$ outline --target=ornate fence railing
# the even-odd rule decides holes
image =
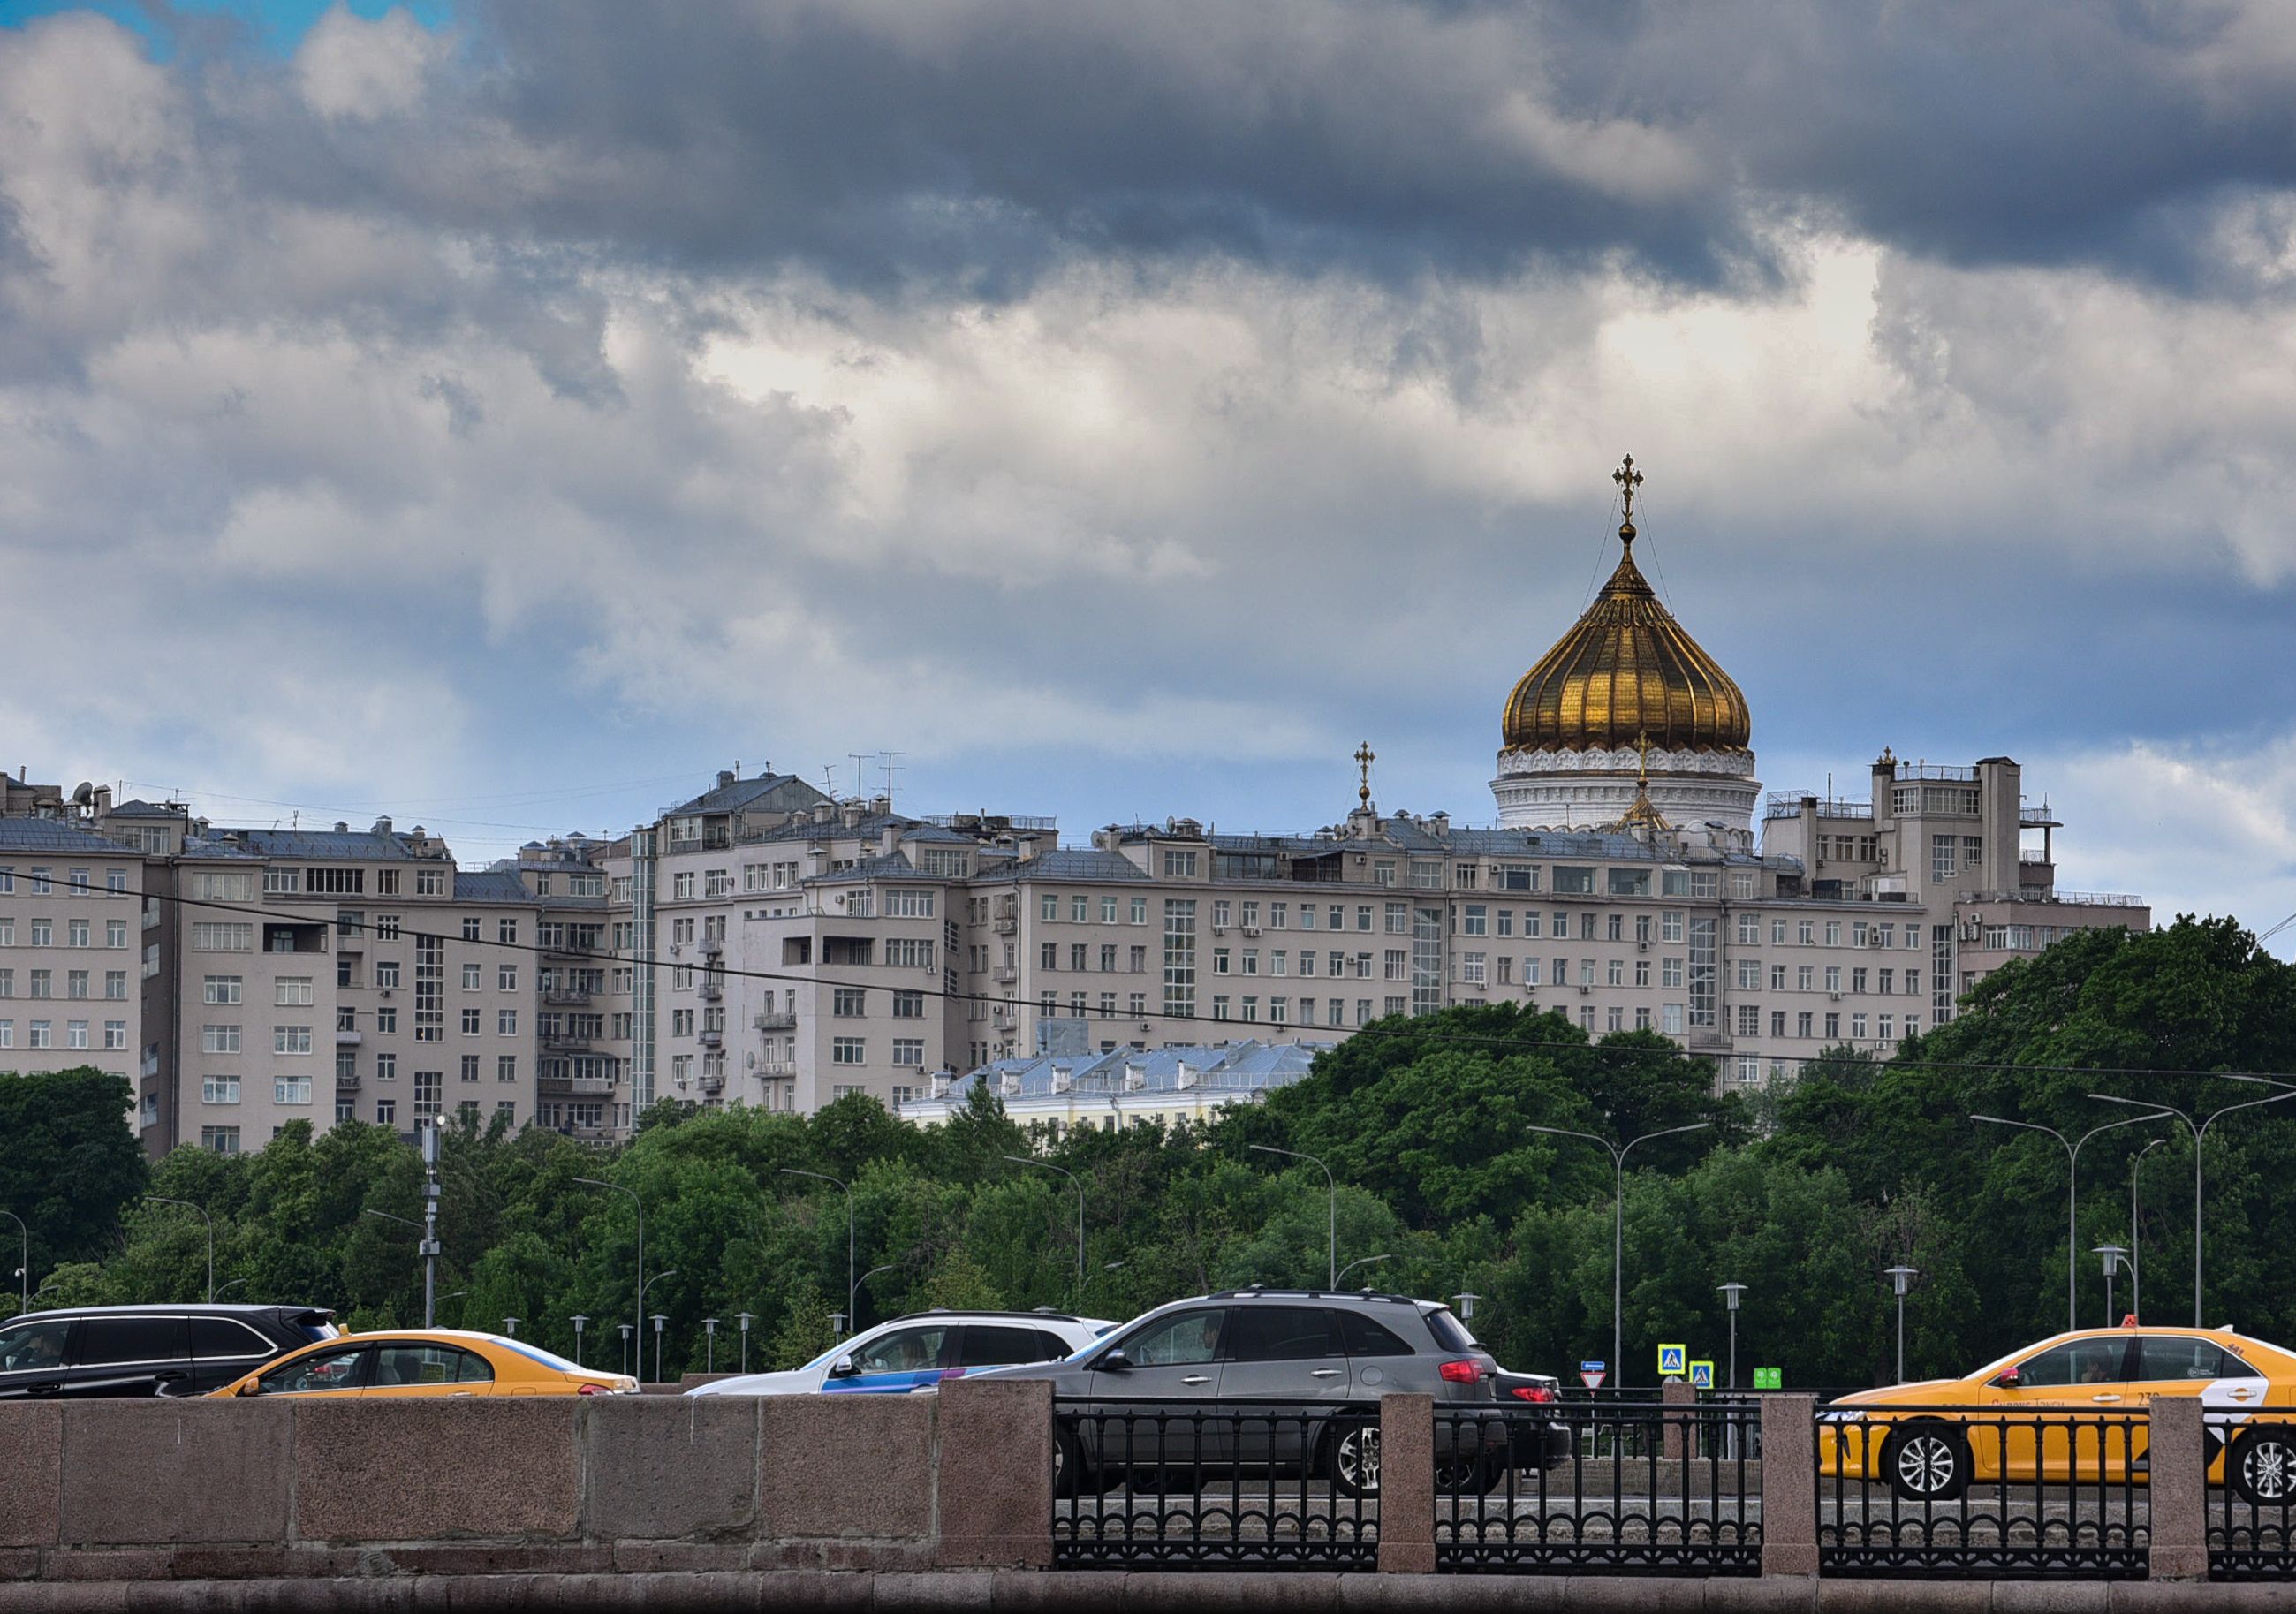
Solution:
[[[1436,1562],[1439,1569],[1551,1573],[1585,1570],[1701,1576],[1755,1576],[1761,1560],[1760,1471],[1754,1454],[1759,1409],[1743,1403],[1699,1406],[1583,1402],[1489,1411],[1439,1406],[1436,1415]]]
[[[1891,1405],[1884,1409],[1827,1409],[1814,1424],[1819,1573],[1831,1576],[2142,1578],[2149,1573],[2150,1511],[2146,1478],[2149,1420],[2144,1413]]]
[[[1374,1569],[1377,1561],[1380,1427],[1375,1404],[1225,1401],[1206,1405],[1097,1398],[1054,1401],[1055,1481],[1054,1559],[1058,1567],[1267,1568]]]

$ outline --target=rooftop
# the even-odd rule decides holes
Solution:
[[[1307,1074],[1315,1056],[1331,1045],[1267,1044],[1250,1039],[1225,1045],[1196,1045],[1151,1050],[1119,1049],[1104,1054],[1046,1056],[994,1061],[952,1082],[944,1099],[925,1102],[961,1106],[967,1102],[972,1087],[985,1079],[1004,1101],[1096,1096],[1120,1102],[1125,1096],[1191,1091],[1253,1095],[1295,1082]]]

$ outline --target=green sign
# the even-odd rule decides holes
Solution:
[[[1685,1345],[1660,1343],[1658,1348],[1658,1372],[1660,1377],[1681,1377],[1686,1373],[1687,1353]]]
[[[1758,1367],[1753,1370],[1753,1388],[1757,1389],[1778,1390],[1783,1389],[1783,1370],[1778,1367]]]

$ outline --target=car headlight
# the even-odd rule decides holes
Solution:
[[[1822,1424],[1846,1424],[1862,1422],[1867,1414],[1861,1409],[1849,1408],[1845,1409],[1827,1409],[1817,1413],[1816,1421]]]

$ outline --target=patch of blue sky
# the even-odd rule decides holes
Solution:
[[[316,22],[331,10],[342,5],[357,16],[372,20],[395,9],[405,9],[427,29],[439,29],[451,19],[452,0],[0,0],[0,28],[21,27],[42,17],[73,12],[88,12],[108,18],[145,37],[156,60],[173,57],[177,20],[222,20],[238,24],[254,46],[283,56],[291,52]]]

